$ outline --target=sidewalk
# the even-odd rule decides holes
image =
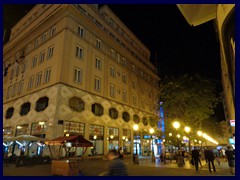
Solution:
[[[152,162],[151,157],[145,157],[139,156],[139,164],[134,164],[132,156],[127,156],[124,160],[128,169],[129,176],[231,176],[227,162],[223,162],[220,166],[215,162],[216,171],[218,172],[210,174],[207,165],[202,161],[203,167],[199,168],[199,172],[197,174],[194,166],[190,164],[186,159],[184,167],[178,167],[177,161],[168,162],[165,164],[161,163],[157,160],[156,162]],[[6,176],[51,176],[51,165],[41,165],[25,167],[17,167],[13,166],[3,167],[3,175]],[[107,171],[109,161],[101,159],[87,159],[82,161],[81,160],[80,168],[83,176],[97,176],[101,173]]]

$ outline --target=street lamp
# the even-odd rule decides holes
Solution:
[[[154,149],[153,138],[152,134],[154,133],[154,129],[152,127],[149,131],[151,135],[152,141],[152,162],[155,162]]]
[[[135,164],[139,164],[138,151],[138,143],[136,143],[136,153],[133,157],[133,161]],[[134,124],[133,126],[133,130],[136,131],[138,131],[139,127],[138,124]]]
[[[174,121],[172,125],[173,125],[173,126],[176,130],[177,133],[177,129],[180,127],[180,123],[176,121]],[[178,147],[180,150],[180,145],[178,144],[179,147]],[[178,141],[178,140],[177,139],[177,141]]]
[[[185,132],[189,134],[188,145],[189,149],[189,153],[190,153],[191,147],[190,140],[190,136],[189,131],[190,133],[191,128],[187,126],[185,126],[184,130],[187,131]]]

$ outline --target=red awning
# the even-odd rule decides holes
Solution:
[[[60,137],[50,140],[45,141],[45,144],[50,145],[62,145],[68,142],[71,142],[72,144],[72,146],[83,147],[92,147],[93,145],[93,143],[84,138],[82,135],[79,135],[75,136],[66,136]]]

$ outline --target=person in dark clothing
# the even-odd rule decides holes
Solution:
[[[215,173],[216,171],[214,163],[214,154],[212,150],[211,149],[207,149],[205,152],[205,157],[208,163],[209,171],[211,173],[212,173],[211,170],[211,165],[212,163],[212,167]]]
[[[123,147],[120,147],[118,152],[119,154],[119,159],[123,161],[124,159],[124,154],[122,148]]]
[[[111,176],[127,176],[128,174],[127,169],[124,163],[120,160],[118,156],[118,152],[115,150],[111,150],[109,151],[107,156],[108,160],[110,160],[108,172],[108,173],[104,175]]]
[[[230,146],[226,147],[228,148],[225,152],[225,154],[227,158],[229,167],[230,167],[230,170],[231,174],[235,175],[235,158],[234,157],[235,153],[232,151]]]
[[[192,151],[192,159],[193,159],[196,170],[198,173],[198,164],[200,156],[199,152],[195,146],[194,149]]]

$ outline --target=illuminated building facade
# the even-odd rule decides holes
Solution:
[[[133,124],[137,123],[141,132],[148,132],[151,127],[157,128],[158,111],[158,90],[159,79],[156,68],[150,63],[150,52],[141,42],[121,21],[107,6],[98,7],[98,5],[76,4],[37,4],[12,28],[9,42],[4,45],[3,50],[4,68],[3,89],[3,136],[15,136],[26,134],[52,139],[61,136],[81,134],[87,139],[93,142],[94,146],[87,155],[106,155],[109,149],[123,147],[126,154],[132,154],[134,137]],[[78,148],[77,155],[82,155],[82,149]],[[152,125],[148,119],[154,119]]]

